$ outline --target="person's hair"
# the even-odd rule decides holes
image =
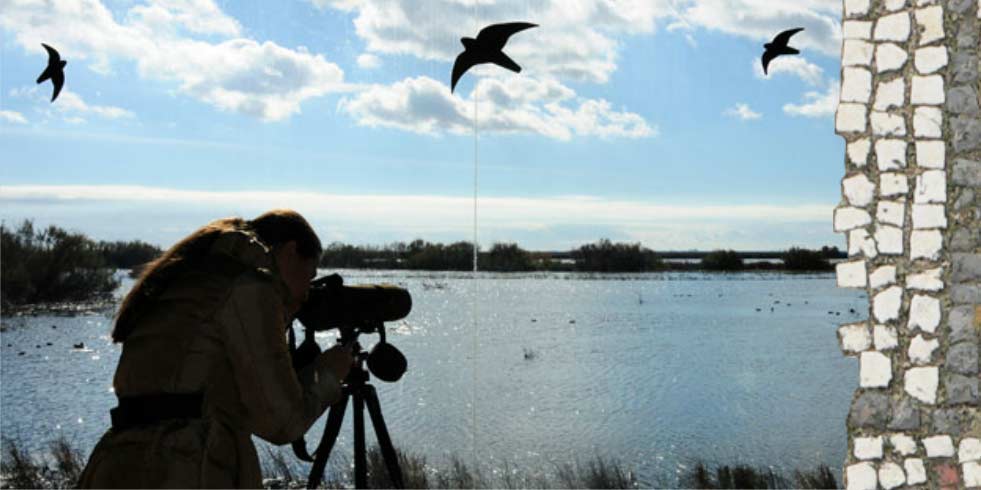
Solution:
[[[123,342],[136,327],[138,318],[170,281],[180,272],[192,268],[207,256],[215,240],[224,233],[235,231],[252,231],[262,243],[274,251],[281,245],[295,240],[298,254],[305,259],[318,258],[322,251],[321,242],[308,222],[297,212],[285,209],[274,209],[251,220],[233,217],[216,220],[200,228],[174,245],[156,259],[146,264],[132,288],[123,300],[116,317],[112,338],[114,342]]]

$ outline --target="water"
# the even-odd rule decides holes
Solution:
[[[558,464],[590,460],[595,456],[614,457],[634,469],[643,485],[667,484],[695,460],[810,470],[823,462],[836,470],[844,460],[847,443],[844,423],[857,379],[857,361],[841,356],[835,330],[840,323],[860,320],[868,305],[863,293],[835,288],[834,275],[660,273],[616,275],[555,274],[543,275],[480,274],[476,282],[468,274],[344,271],[346,283],[389,282],[408,288],[413,297],[413,312],[404,320],[388,324],[389,342],[401,349],[409,359],[409,372],[395,384],[375,381],[392,438],[399,447],[439,465],[455,455],[471,465],[475,458],[487,475],[507,463],[530,474],[553,471]],[[92,315],[76,317],[46,316],[3,320],[7,330],[1,334],[2,388],[0,429],[5,437],[18,437],[27,448],[38,451],[59,434],[65,434],[87,453],[109,424],[108,409],[116,404],[110,384],[120,350],[109,342],[110,317]],[[333,454],[351,456],[350,415]],[[323,419],[308,434],[308,447],[321,436]],[[333,332],[317,334],[322,347],[333,343]],[[362,335],[361,343],[368,349],[377,336]],[[132,286],[127,279],[117,294]],[[72,348],[84,341],[84,351]]]

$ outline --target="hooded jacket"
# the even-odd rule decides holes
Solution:
[[[275,260],[267,248],[250,232],[224,232],[211,246],[209,263],[225,265],[184,272],[171,280],[136,321],[136,327],[124,341],[113,383],[117,397],[167,394],[203,394],[202,417],[165,420],[121,430],[110,428],[96,445],[78,483],[84,488],[206,488],[259,488],[263,484],[259,461],[251,434],[273,443],[283,445],[301,437],[327,408],[341,398],[340,383],[329,370],[312,365],[297,375],[293,368],[285,333],[290,292],[275,268]]]

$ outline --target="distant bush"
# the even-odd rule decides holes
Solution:
[[[741,270],[745,267],[742,259],[734,250],[718,250],[708,253],[701,261],[701,267],[706,270],[725,271],[734,271]]]
[[[108,296],[118,285],[98,245],[83,235],[69,232],[54,226],[39,231],[35,230],[32,221],[26,219],[15,232],[0,225],[0,261],[3,265],[0,275],[0,301],[4,306],[36,303],[91,300]]]
[[[784,269],[794,271],[821,271],[833,269],[823,251],[817,251],[794,247],[792,247],[784,253],[781,257],[784,263]]]
[[[130,269],[139,267],[159,257],[163,252],[159,247],[140,241],[122,242],[124,241],[106,242],[99,242],[98,247],[107,265],[112,268],[123,269]]]
[[[528,271],[534,269],[533,261],[531,255],[526,251],[522,249],[515,243],[495,243],[491,248],[489,252],[481,256],[480,266],[482,270],[497,271]]]
[[[593,272],[641,272],[664,269],[660,259],[652,250],[642,247],[640,243],[629,244],[623,243],[614,243],[607,239],[602,239],[596,243],[584,245],[573,251],[577,270]]]

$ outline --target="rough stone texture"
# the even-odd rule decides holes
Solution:
[[[927,106],[920,106],[915,109],[913,120],[914,133],[916,137],[933,138],[939,138],[942,136],[943,114],[940,108]],[[875,123],[873,118],[873,124]]]
[[[955,159],[951,174],[951,181],[954,185],[973,187],[981,187],[981,161],[973,161],[965,159]]]
[[[941,267],[924,271],[920,273],[908,275],[906,279],[907,288],[912,289],[930,291],[938,291],[943,289],[944,283],[942,278],[943,268]]]
[[[894,434],[890,436],[889,441],[894,450],[897,454],[907,456],[915,454],[917,450],[916,441],[910,436],[903,434]]]
[[[879,254],[874,240],[864,228],[859,228],[848,231],[848,254],[850,257],[863,256],[867,258],[874,258]]]
[[[960,116],[951,117],[951,129],[953,134],[952,138],[955,152],[966,152],[981,149],[981,120],[975,117],[962,115]]]
[[[883,266],[878,268],[869,275],[869,286],[873,289],[878,289],[890,285],[895,284],[896,280],[896,266]]]
[[[877,490],[877,473],[875,467],[870,463],[864,462],[856,464],[847,467],[845,476],[846,482],[846,490]]]
[[[867,284],[867,279],[866,264],[865,260],[858,260],[854,261],[841,263],[836,265],[837,287],[865,288]]]
[[[943,77],[939,75],[931,75],[929,76],[914,76],[912,80],[911,103],[917,105],[924,104],[935,105],[939,105],[944,103],[946,99],[944,88]],[[858,89],[865,88],[860,85],[864,78],[856,74],[856,82],[859,86]],[[861,96],[863,93],[857,93],[856,96]],[[871,83],[871,76],[868,81]],[[861,102],[867,101],[867,98]]]
[[[909,189],[907,175],[891,172],[880,174],[880,184],[879,195],[885,197],[903,194],[907,194]]]
[[[908,459],[904,461],[904,468],[907,475],[907,483],[911,485],[923,483],[927,481],[927,477],[925,467],[923,461],[920,459]]]
[[[976,304],[981,303],[981,285],[975,284],[955,284],[950,287],[950,299],[953,303],[958,305],[965,304]]]
[[[929,260],[935,260],[939,259],[943,241],[943,237],[941,232],[937,230],[916,230],[911,232],[910,237],[910,254],[911,258],[916,259],[921,258]]]
[[[978,94],[977,89],[969,85],[953,87],[948,91],[948,95],[946,105],[946,110],[953,114],[960,114],[977,117],[981,114],[981,109],[979,109]]]
[[[880,435],[879,437],[859,437],[854,439],[854,453],[855,457],[862,460],[877,459],[881,459],[883,456],[883,439]]]
[[[910,303],[909,319],[908,326],[909,331],[913,331],[917,328],[929,333],[934,333],[939,325],[941,318],[941,304],[938,298],[930,296],[917,294],[913,297]]]
[[[973,342],[966,341],[955,344],[948,349],[946,359],[946,367],[951,371],[967,375],[976,375],[979,371],[978,358],[979,360],[978,344]]]
[[[928,437],[922,440],[928,458],[951,457],[955,455],[955,451],[952,439],[949,435],[939,435],[937,436]]]
[[[960,306],[951,309],[948,316],[948,324],[950,328],[950,332],[948,338],[951,343],[969,340],[976,340],[978,337],[974,328],[975,316],[975,308],[972,306]]]
[[[883,254],[901,255],[904,251],[903,240],[903,234],[902,229],[892,226],[878,226],[875,231],[874,235],[877,246],[879,252]]]
[[[949,247],[952,252],[966,252],[974,250],[978,243],[978,231],[967,228],[963,228],[954,230],[950,242]]]
[[[880,200],[877,205],[876,219],[881,223],[885,223],[900,226],[904,225],[905,213],[905,201],[894,201]]]
[[[866,108],[863,104],[842,103],[838,105],[836,113],[836,131],[840,133],[864,132],[866,127]]]
[[[970,461],[981,461],[981,439],[975,438],[965,438],[960,441],[958,448],[958,461],[962,463]]]
[[[891,430],[915,430],[919,428],[921,424],[921,414],[914,401],[910,398],[904,396],[894,403],[892,410],[892,416],[887,427]]]
[[[892,377],[892,363],[890,358],[884,354],[874,351],[868,351],[860,353],[860,386],[866,388],[883,388],[888,387]],[[918,384],[916,388],[921,388]]]
[[[879,111],[872,111],[870,118],[873,134],[877,136],[905,136],[907,133],[905,120],[901,115],[888,113]],[[933,136],[929,134],[932,128],[930,125],[931,121],[926,118],[932,115],[924,112],[921,117],[921,125],[923,132],[922,136],[927,137],[940,137],[939,133]],[[932,109],[928,107],[920,107],[921,110]],[[914,115],[914,126],[916,123],[916,119]]]
[[[947,184],[946,177],[946,172],[939,170],[925,171],[916,177],[915,183],[914,202],[919,203],[945,203],[947,199],[946,188]],[[871,195],[874,185],[869,183],[869,198],[871,201]],[[857,188],[852,191],[857,195],[861,188]]]
[[[898,336],[895,328],[884,325],[876,325],[873,329],[873,341],[875,349],[879,351],[885,351],[895,348],[899,345],[898,340]]]
[[[868,138],[863,138],[847,144],[846,149],[850,162],[857,167],[863,167],[866,165],[869,152],[872,144]]]
[[[888,82],[880,82],[876,89],[875,101],[873,107],[876,111],[885,111],[891,109],[902,107],[905,103],[905,83],[903,78],[897,78]]]
[[[880,391],[874,390],[866,390],[861,392],[853,401],[848,416],[848,424],[853,427],[860,428],[867,428],[883,430],[890,419],[890,401],[889,396]],[[895,430],[903,430],[911,428],[915,428],[919,426],[919,418],[917,415],[916,422],[916,427],[899,427]]]
[[[948,54],[946,48],[941,46],[935,46],[917,49],[914,56],[914,64],[917,70],[921,74],[931,74],[946,66],[948,62]]]
[[[952,256],[952,267],[951,280],[955,282],[977,281],[981,281],[981,253],[953,253]]]
[[[945,408],[941,408],[933,412],[932,419],[932,432],[938,434],[949,434],[956,437],[969,430],[971,420],[963,410]]]
[[[962,470],[964,474],[964,485],[968,488],[981,488],[981,464],[974,462],[967,462],[962,465]]]
[[[899,310],[901,306],[903,289],[897,286],[893,286],[877,294],[873,298],[873,312],[875,317],[879,322],[884,323],[899,318]]]
[[[912,224],[914,229],[946,228],[947,224],[945,209],[943,205],[933,204],[914,204],[912,207]],[[945,192],[942,187],[940,192]]]
[[[944,38],[943,17],[942,9],[939,5],[915,10],[916,23],[923,29],[920,35],[920,45],[928,44],[940,40]]]
[[[946,395],[948,404],[972,404],[976,407],[979,402],[979,379],[975,376],[966,376],[954,373],[948,373],[945,377]]]
[[[871,182],[865,174],[858,174],[842,180],[843,194],[852,206],[864,207],[871,203],[874,197],[876,188],[875,184]],[[945,188],[939,191],[934,187],[938,185],[945,186],[945,181],[937,181],[934,179],[930,181],[922,183],[923,188],[923,193],[929,193],[929,198],[936,198],[939,192],[944,192]],[[933,172],[941,174],[941,179],[945,179],[944,172]],[[933,202],[944,202],[945,198],[938,201],[930,201]]]
[[[891,462],[885,462],[879,467],[878,476],[879,484],[886,490],[890,490],[899,486],[903,485],[906,481],[905,473],[901,467],[895,463]]]
[[[910,361],[915,365],[924,365],[929,364],[932,360],[934,352],[939,348],[939,341],[935,339],[926,340],[922,335],[917,335],[910,343],[908,353]]]

